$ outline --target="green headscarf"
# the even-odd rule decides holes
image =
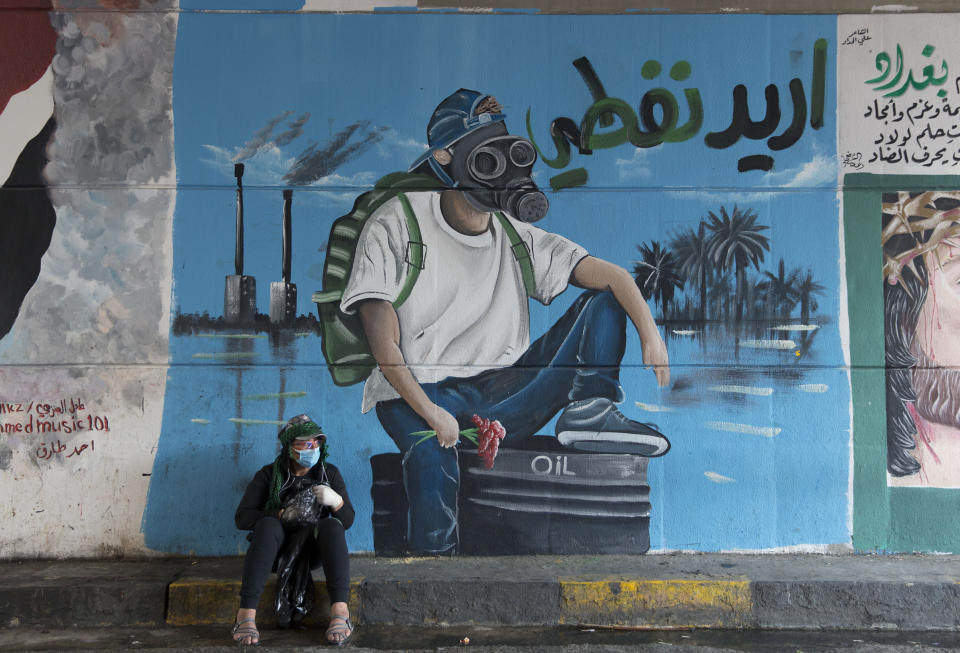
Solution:
[[[280,429],[278,435],[281,445],[281,449],[272,466],[271,485],[271,492],[265,510],[269,512],[279,510],[281,506],[280,501],[280,493],[285,477],[285,473],[289,465],[291,446],[295,439],[313,436],[325,435],[320,426],[313,421],[307,414],[301,414],[290,419],[285,426]],[[322,463],[326,460],[328,453],[325,437],[320,444],[320,462]]]

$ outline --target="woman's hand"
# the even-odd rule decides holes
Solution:
[[[328,486],[324,485],[315,485],[312,489],[318,501],[321,505],[328,506],[335,512],[342,508],[344,503],[341,495]]]

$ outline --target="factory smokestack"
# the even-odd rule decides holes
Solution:
[[[297,302],[297,289],[295,284],[291,283],[292,231],[292,190],[286,189],[283,193],[283,209],[281,231],[282,242],[281,281],[271,283],[270,304],[270,323],[282,326],[291,326],[296,316]]]
[[[235,252],[235,274],[227,276],[225,280],[224,311],[224,319],[229,324],[253,324],[256,316],[256,283],[253,277],[243,275],[244,227],[243,221],[244,217],[242,178],[245,166],[241,163],[237,163],[234,168],[237,185],[236,193]]]
[[[239,276],[243,276],[244,234],[244,214],[243,197],[242,178],[244,171],[244,163],[237,163],[234,167],[234,174],[236,178],[237,189],[236,190],[236,215],[235,256],[235,275]]]

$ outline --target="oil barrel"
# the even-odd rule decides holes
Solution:
[[[526,449],[501,449],[492,469],[487,470],[477,455],[461,455],[460,529],[460,553],[476,555],[645,553],[649,548],[650,490],[647,477],[648,458],[634,455],[585,453],[561,447],[554,438],[535,437]]]
[[[462,447],[460,457],[461,485],[459,499],[459,553],[469,555],[645,553],[649,548],[650,491],[647,476],[648,458],[636,455],[587,453],[562,447],[552,436],[532,437],[523,449],[504,448],[500,450],[492,469],[487,469],[472,448]],[[400,454],[381,454],[371,458],[374,483],[372,488],[374,545],[376,555],[402,555],[405,544],[407,502],[403,486]]]
[[[371,495],[373,506],[372,523],[374,546],[374,553],[379,556],[388,556],[392,557],[406,555],[406,540],[408,505],[406,494],[402,479],[402,455],[398,453],[386,453],[372,456],[370,460],[372,471],[373,483],[371,487]]]

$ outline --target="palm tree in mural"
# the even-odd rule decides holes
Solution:
[[[670,247],[679,266],[680,275],[686,279],[695,283],[699,291],[699,320],[703,322],[706,318],[707,287],[708,277],[711,271],[711,261],[707,250],[706,225],[702,220],[697,230],[688,229],[675,236],[670,243]]]
[[[708,298],[710,305],[715,313],[715,319],[726,320],[729,318],[729,314],[730,296],[733,289],[728,275],[720,273],[713,276],[709,284],[708,293]]]
[[[766,295],[773,309],[774,314],[781,320],[788,319],[791,311],[796,305],[799,298],[797,289],[800,271],[795,268],[787,275],[783,258],[780,258],[777,275],[770,272],[764,272]]]
[[[667,316],[668,305],[672,302],[677,289],[683,290],[684,282],[678,273],[678,268],[670,251],[657,241],[652,241],[648,244],[637,245],[641,255],[641,260],[634,261],[633,272],[636,284],[646,299],[659,300],[663,317]]]
[[[743,298],[745,316],[751,319],[758,319],[765,318],[769,307],[768,294],[769,283],[761,278],[754,278],[748,273],[746,274]]]
[[[807,269],[802,277],[798,279],[796,290],[797,295],[801,308],[800,317],[802,325],[808,323],[811,310],[816,311],[818,306],[814,295],[823,295],[826,290],[825,286],[815,281],[811,270]]]
[[[736,321],[742,321],[743,315],[745,280],[745,273],[748,266],[752,265],[759,270],[759,264],[764,258],[764,250],[769,251],[769,239],[760,233],[770,227],[756,223],[757,214],[749,209],[742,211],[735,205],[732,214],[728,214],[725,207],[721,207],[719,216],[712,212],[708,213],[708,222],[707,227],[711,232],[707,246],[709,255],[714,265],[723,270],[734,268],[736,279]]]

